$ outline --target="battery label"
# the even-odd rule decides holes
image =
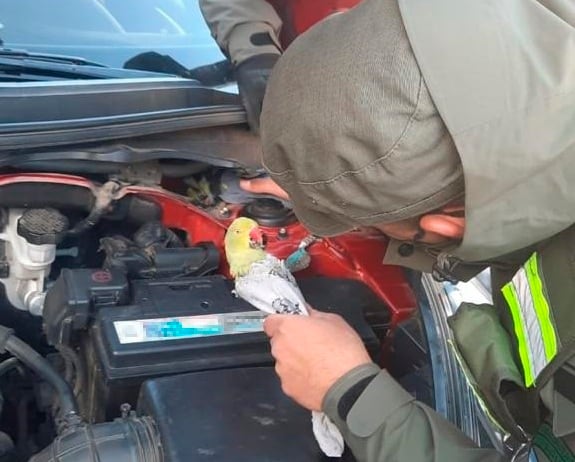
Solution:
[[[115,321],[114,325],[120,344],[128,344],[181,339],[250,333],[263,331],[263,322],[267,314],[259,311],[204,315],[153,319],[129,320],[125,321]]]

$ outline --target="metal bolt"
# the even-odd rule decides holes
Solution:
[[[127,419],[129,417],[131,410],[132,409],[130,404],[129,403],[125,403],[120,406],[121,414],[121,415],[123,419]]]
[[[221,208],[219,212],[221,216],[222,216],[225,218],[229,217],[231,214],[231,210],[230,212],[229,208],[224,206],[224,207]]]
[[[278,231],[278,238],[280,239],[284,239],[288,237],[288,232],[286,228],[280,228]]]

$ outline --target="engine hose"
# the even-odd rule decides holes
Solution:
[[[71,237],[80,235],[94,227],[98,223],[105,213],[107,211],[104,209],[93,209],[87,217],[75,225],[74,228],[64,233],[66,237]]]
[[[74,228],[65,232],[64,236],[68,237],[80,235],[94,227],[106,213],[108,208],[114,201],[120,197],[122,189],[119,183],[110,180],[101,187],[94,193],[96,199],[93,207],[88,216],[80,222],[76,224]]]
[[[64,359],[67,365],[67,370],[71,365],[74,370],[73,376],[74,374],[75,376],[73,393],[77,398],[84,389],[84,380],[86,376],[85,369],[82,362],[79,358],[75,351],[71,348],[63,344],[59,344],[56,348],[61,355]],[[68,382],[72,382],[73,381],[72,377]]]
[[[14,335],[12,330],[4,326],[0,326],[0,351],[4,350],[10,353],[52,386],[58,395],[60,406],[61,419],[60,428],[66,427],[78,420],[78,406],[71,387],[59,374],[48,361],[27,344]]]
[[[19,368],[20,364],[20,361],[16,358],[10,358],[0,363],[0,377],[4,375],[11,370]]]

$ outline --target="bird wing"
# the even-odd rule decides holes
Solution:
[[[269,313],[294,314],[307,314],[305,299],[299,288],[295,279],[286,267],[284,262],[273,256],[269,255],[264,259],[252,264],[247,274],[236,278],[235,289],[238,296],[262,311]]]

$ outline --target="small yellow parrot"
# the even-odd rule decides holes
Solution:
[[[295,279],[283,261],[265,251],[263,235],[257,223],[252,219],[241,217],[233,221],[226,233],[225,240],[225,250],[231,273],[235,281],[235,290],[238,296],[250,303],[260,310],[268,313],[295,314],[307,314],[306,303]]]
[[[283,261],[265,251],[263,235],[257,223],[252,219],[241,217],[233,221],[226,233],[225,240],[225,251],[231,274],[234,278],[235,284],[235,291],[237,295],[261,311],[271,314],[275,313],[284,314],[308,315],[307,305],[295,279]],[[330,457],[341,457],[344,450],[344,440],[338,429],[328,416],[321,412],[312,411],[312,428],[317,441],[323,452]]]
[[[242,217],[233,221],[227,231],[225,238],[225,246],[226,256],[230,267],[230,271],[233,277],[242,276],[248,272],[252,263],[262,260],[266,257],[266,253],[264,249],[263,235],[257,223],[251,219]]]

